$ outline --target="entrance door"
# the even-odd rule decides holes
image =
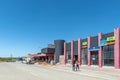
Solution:
[[[91,61],[92,65],[98,65],[98,51],[92,51],[91,54],[91,59],[92,57]]]

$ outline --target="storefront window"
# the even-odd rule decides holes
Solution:
[[[98,65],[98,51],[91,51],[91,59],[92,61],[91,60],[92,65]]]
[[[67,51],[67,63],[71,64],[71,51],[69,51],[71,50]]]
[[[107,45],[109,46],[104,46],[103,49],[103,65],[106,66],[114,66],[114,45]]]
[[[88,54],[87,49],[87,48],[83,49],[82,50],[82,63],[83,65],[87,65],[88,63],[88,57],[87,52]]]

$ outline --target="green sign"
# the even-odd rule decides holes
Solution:
[[[82,42],[83,47],[84,46],[88,44],[87,42]]]
[[[107,37],[107,38],[108,43],[110,41],[114,41],[115,40],[115,36],[110,36],[112,37]]]

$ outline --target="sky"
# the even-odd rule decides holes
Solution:
[[[114,31],[114,28],[119,28],[120,26],[120,0],[0,0],[0,57],[8,57],[12,55],[16,57],[21,56],[25,56],[30,53],[37,53],[41,51],[41,49],[47,47],[47,45],[51,43],[53,44],[54,40],[61,39],[66,40],[66,42],[70,42],[72,40],[78,40],[78,38],[86,38],[89,36],[94,36],[98,35],[99,32],[105,33]]]

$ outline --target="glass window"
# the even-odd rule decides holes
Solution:
[[[87,48],[83,49],[82,50],[82,63],[83,65],[87,65],[88,63],[88,55]]]
[[[71,51],[69,50],[68,49],[66,53],[67,57],[67,63],[71,64]]]
[[[114,45],[107,45],[109,46],[104,46],[103,49],[103,64],[106,66],[114,66]]]

